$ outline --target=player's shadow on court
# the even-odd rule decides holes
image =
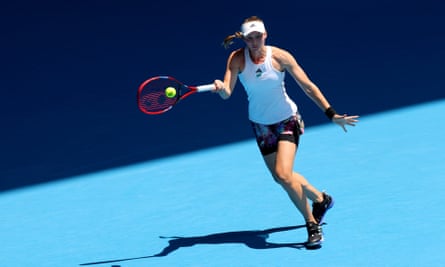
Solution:
[[[273,228],[263,230],[239,231],[219,233],[202,236],[190,237],[180,237],[176,236],[170,237],[165,237],[161,236],[160,238],[170,239],[168,242],[168,246],[158,253],[150,256],[146,256],[123,259],[86,263],[80,265],[88,265],[118,262],[155,257],[164,257],[181,248],[194,246],[200,244],[223,244],[236,243],[243,244],[252,249],[262,249],[285,248],[283,247],[298,249],[317,249],[322,246],[308,247],[306,246],[306,242],[292,243],[278,243],[268,242],[269,235],[273,233],[288,231],[301,228],[305,228],[305,225],[298,225],[292,226]]]

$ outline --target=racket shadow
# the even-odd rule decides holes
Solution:
[[[243,244],[252,249],[264,249],[285,248],[283,247],[298,249],[318,249],[322,246],[308,247],[306,246],[306,242],[290,243],[276,243],[267,241],[270,235],[274,233],[288,231],[307,227],[304,225],[296,225],[294,226],[280,227],[263,230],[256,230],[240,231],[217,233],[203,236],[185,237],[174,236],[170,237],[160,236],[160,238],[169,239],[168,244],[162,251],[156,254],[149,256],[136,257],[123,259],[101,261],[79,264],[82,265],[90,265],[110,263],[134,260],[140,259],[166,256],[175,251],[181,248],[194,246],[200,244],[212,244],[216,245],[234,243]]]

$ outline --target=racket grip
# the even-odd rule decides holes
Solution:
[[[213,84],[201,85],[196,87],[196,88],[198,92],[202,92],[214,90],[216,89],[214,84],[212,83]]]

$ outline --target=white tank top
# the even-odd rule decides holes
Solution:
[[[245,64],[244,70],[238,74],[240,80],[247,94],[249,103],[248,108],[249,120],[258,123],[268,125],[277,123],[288,118],[296,113],[298,109],[295,103],[287,95],[284,83],[285,72],[281,72],[275,69],[272,64],[272,47],[266,45],[266,57],[264,62],[260,64],[254,64],[250,57],[248,48],[244,48]]]

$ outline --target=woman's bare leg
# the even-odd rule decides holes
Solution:
[[[301,213],[307,222],[316,222],[312,214],[308,199],[308,198],[314,202],[321,201],[323,200],[323,196],[321,192],[308,183],[306,179],[301,175],[293,171],[293,166],[297,147],[294,143],[287,141],[280,141],[278,144],[278,151],[274,153],[264,156],[264,159],[275,180],[281,185],[288,194],[293,203]]]

